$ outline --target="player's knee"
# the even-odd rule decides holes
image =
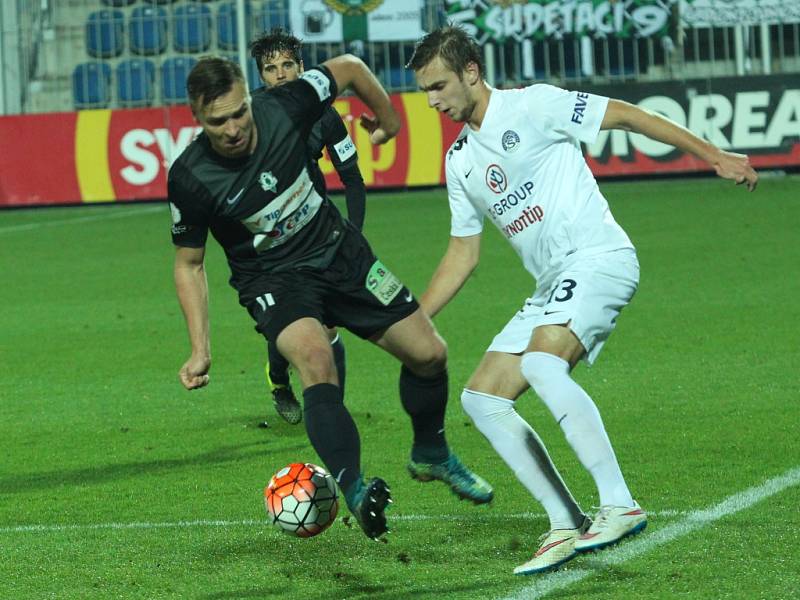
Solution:
[[[439,336],[435,336],[431,342],[423,344],[418,344],[413,353],[409,358],[406,366],[413,372],[419,376],[426,377],[432,377],[441,373],[446,369],[447,363],[447,347],[444,341]]]
[[[295,356],[296,363],[294,365],[305,385],[312,385],[318,383],[329,383],[335,381],[335,366],[333,360],[333,356],[329,345],[312,344],[305,347],[299,352]]]
[[[514,412],[514,401],[493,395],[465,388],[462,392],[461,397],[461,403],[464,410],[470,417],[478,429],[483,433],[487,435],[493,423],[503,419]]]
[[[554,355],[542,352],[529,352],[523,355],[520,366],[521,373],[528,382],[535,393],[544,399],[547,394],[548,390],[558,379],[568,375],[569,371],[569,364],[562,359]]]
[[[478,421],[483,414],[486,403],[484,402],[482,397],[471,390],[465,388],[462,392],[461,397],[461,403],[464,410],[472,419],[474,421]]]

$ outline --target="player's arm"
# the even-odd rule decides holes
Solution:
[[[374,113],[374,118],[366,115],[361,115],[361,123],[370,133],[370,138],[373,144],[383,144],[396,135],[399,131],[401,124],[400,118],[391,103],[388,95],[375,76],[362,60],[353,55],[345,54],[326,61],[322,64],[329,69],[335,80],[339,94],[347,88],[351,89]]]
[[[642,134],[650,138],[675,147],[693,155],[709,163],[720,177],[733,180],[738,184],[745,183],[750,191],[754,190],[758,181],[758,175],[751,166],[746,155],[728,152],[721,149],[697,136],[687,129],[672,121],[654,112],[642,109],[624,101],[610,99],[600,129],[621,129]]]
[[[323,122],[323,132],[326,145],[332,163],[343,185],[347,206],[348,218],[358,229],[362,231],[365,215],[366,193],[364,182],[358,164],[358,158],[355,146],[341,118],[334,111],[325,115]]]
[[[432,318],[457,294],[474,270],[479,262],[481,234],[462,237],[451,236],[447,249],[419,302],[426,314]]]
[[[204,247],[197,248],[176,246],[174,269],[174,277],[178,299],[185,318],[192,350],[191,356],[180,369],[179,376],[182,384],[189,390],[199,388],[208,384],[209,379],[208,372],[211,365],[208,308],[208,289],[204,263]]]

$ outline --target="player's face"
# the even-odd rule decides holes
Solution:
[[[260,74],[262,81],[269,86],[276,86],[296,80],[303,71],[303,63],[295,61],[289,53],[284,52],[272,54],[270,57],[265,57],[262,61],[262,68]]]
[[[250,106],[250,97],[246,91],[244,83],[237,81],[229,92],[219,97],[207,105],[195,111],[195,116],[205,132],[213,149],[222,156],[232,158],[244,156],[252,152],[255,147],[257,134]]]
[[[469,73],[465,72],[461,78],[443,62],[441,58],[437,56],[432,61],[422,68],[416,71],[417,82],[421,90],[426,92],[429,106],[446,115],[456,122],[464,122],[468,120],[474,111],[475,105],[468,82]]]

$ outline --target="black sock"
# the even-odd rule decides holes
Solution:
[[[308,387],[303,393],[304,401],[304,422],[310,442],[327,469],[337,480],[341,489],[346,492],[351,485],[360,479],[360,439],[355,423],[343,403],[341,389],[332,384],[324,383]]]
[[[289,363],[278,350],[276,343],[272,340],[268,340],[267,346],[269,366],[269,376],[274,385],[289,385],[290,380],[288,371],[289,367]]]
[[[444,432],[444,420],[448,395],[448,376],[446,370],[432,378],[421,378],[403,366],[401,370],[399,385],[401,400],[404,408],[411,418],[414,435],[411,457],[414,462],[440,463],[447,459],[449,452]]]
[[[346,359],[345,348],[341,337],[337,335],[336,340],[331,345],[333,353],[334,361],[339,381],[339,386],[342,391],[343,396],[344,395],[346,371]]]

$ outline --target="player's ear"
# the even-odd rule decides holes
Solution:
[[[469,85],[473,85],[477,84],[480,80],[480,73],[477,63],[471,62],[467,64],[465,71],[465,79]]]
[[[302,58],[298,63],[298,72],[302,74],[304,71],[304,64]]]

